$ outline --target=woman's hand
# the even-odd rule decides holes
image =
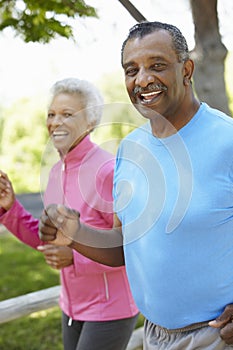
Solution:
[[[0,170],[0,206],[6,210],[7,211],[11,208],[15,200],[15,194],[11,183],[7,175],[7,174]]]
[[[73,253],[71,248],[67,247],[57,246],[51,244],[47,244],[42,246],[38,246],[37,249],[43,253],[45,258],[46,263],[52,267],[52,268],[60,270],[61,269],[65,267],[69,266],[73,264]]]

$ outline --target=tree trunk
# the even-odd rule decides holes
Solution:
[[[221,110],[230,115],[229,105],[226,91],[224,75],[225,68],[224,64],[227,53],[227,50],[221,41],[221,37],[219,31],[219,26],[217,12],[217,0],[190,0],[192,10],[192,14],[195,28],[195,48],[191,54],[195,62],[194,79],[194,84],[197,95],[201,101],[206,102],[213,107]]]

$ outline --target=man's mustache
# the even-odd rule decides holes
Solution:
[[[133,94],[135,95],[139,94],[146,93],[153,91],[167,91],[167,87],[165,85],[159,84],[152,84],[148,85],[145,89],[145,87],[136,86],[133,90]]]

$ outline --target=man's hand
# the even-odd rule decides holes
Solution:
[[[42,241],[45,241],[55,245],[64,246],[69,246],[73,242],[73,238],[78,231],[80,227],[79,214],[77,211],[70,209],[62,205],[50,204],[44,211],[41,216],[39,224],[40,237]]]
[[[233,304],[228,304],[230,305],[227,305],[223,313],[213,321],[209,322],[209,326],[213,327],[214,328],[221,328],[220,333],[220,337],[224,340],[226,344],[231,345],[233,344]]]
[[[61,269],[65,267],[69,266],[73,264],[73,252],[71,248],[67,247],[57,246],[51,244],[47,244],[42,246],[38,246],[37,249],[43,253],[46,263],[55,269]]]

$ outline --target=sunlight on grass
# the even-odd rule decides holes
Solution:
[[[46,317],[53,312],[54,312],[55,307],[54,309],[54,307],[46,310],[44,310],[32,313],[29,317],[32,318],[44,318]]]

